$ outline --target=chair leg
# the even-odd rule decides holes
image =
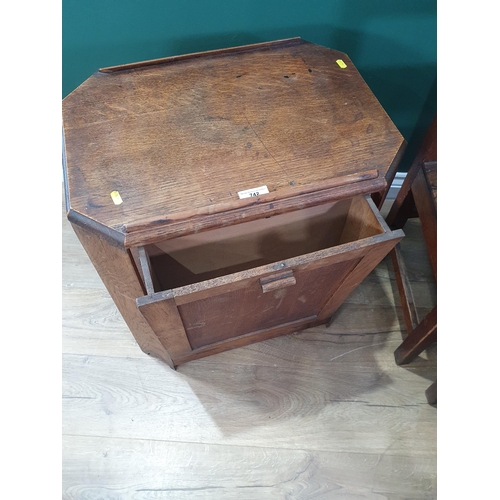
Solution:
[[[428,404],[433,405],[437,404],[437,381],[436,381],[427,389],[425,393]]]
[[[414,330],[418,325],[418,319],[414,303],[413,295],[405,264],[401,252],[400,243],[398,243],[390,253],[399,294],[400,302],[404,317],[406,329],[408,333]]]
[[[410,218],[414,218],[418,216],[414,199],[411,189],[411,182],[416,174],[413,172],[409,172],[408,176],[405,180],[397,196],[392,205],[386,218],[386,222],[391,229],[396,229],[403,228],[406,222]]]
[[[435,307],[421,322],[413,331],[409,332],[406,338],[396,350],[394,354],[395,356],[396,364],[400,365],[409,363],[413,360],[424,350],[437,340],[437,307]]]

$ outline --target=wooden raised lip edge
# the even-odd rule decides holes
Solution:
[[[261,49],[277,47],[281,47],[310,43],[300,37],[289,38],[267,42],[263,42],[219,49],[172,56],[144,61],[102,68],[97,71],[100,73],[112,73],[129,70],[140,69],[146,67],[171,63],[188,59],[192,59],[202,57],[218,56],[240,52],[248,52]]]
[[[404,232],[400,229],[386,232],[366,238],[319,250],[273,263],[260,266],[246,270],[188,285],[186,285],[173,289],[166,290],[136,298],[137,307],[152,303],[181,296],[200,291],[252,278],[265,277],[264,275],[270,273],[274,273],[278,270],[287,270],[297,265],[308,264],[314,261],[340,254],[345,254],[349,259],[349,251],[352,249],[353,243],[357,244],[357,249],[394,239],[404,237]],[[196,290],[192,289],[196,286]]]
[[[203,214],[185,219],[162,224],[158,223],[152,226],[145,226],[142,230],[129,233],[125,232],[126,228],[122,226],[108,226],[74,209],[67,205],[67,217],[70,222],[103,236],[116,246],[123,248],[129,248],[153,243],[182,235],[213,229],[238,222],[238,215],[248,209],[258,209],[274,202],[278,204],[286,202],[294,198],[298,200],[308,195],[309,191],[299,194],[287,192],[287,196],[276,199],[262,201],[260,196],[256,200],[251,198],[238,200],[247,204],[226,211],[233,214],[235,221],[221,226],[214,222],[208,224],[200,230],[188,231],[182,231],[187,223],[203,219]],[[306,203],[305,206],[314,206],[359,195],[366,195],[385,187],[386,183],[384,178],[380,176],[378,171],[367,171],[376,175],[372,178],[361,178],[356,182],[341,183],[312,192],[314,196],[320,196],[319,200],[314,199],[311,203]],[[275,209],[271,209],[258,214],[253,214],[240,222],[253,220],[261,215],[275,215],[295,210],[292,208],[279,206]],[[360,188],[348,193],[340,193],[336,190],[346,186],[351,187],[360,186],[365,189]],[[65,179],[65,189],[68,196],[67,204],[70,204],[67,179]],[[209,216],[217,215],[218,211],[204,215]],[[368,185],[368,190],[366,184],[370,181],[374,181],[375,185]],[[347,177],[333,179],[338,181]],[[272,196],[276,193],[268,193]],[[181,228],[180,232],[175,230]]]
[[[183,220],[151,227],[131,233],[125,233],[125,240],[124,245],[128,248],[143,245],[151,244],[168,239],[249,221],[265,216],[272,216],[297,210],[295,205],[300,204],[300,209],[319,205],[359,195],[367,195],[385,189],[386,185],[385,178],[379,177],[345,185],[336,186],[314,192],[278,199],[273,202],[261,203],[254,202],[247,206],[241,207],[225,212],[231,216],[231,220],[221,224],[213,218],[218,214],[208,214],[204,217],[198,216]],[[189,223],[195,224],[202,221],[206,221],[210,220],[200,228],[189,228]],[[294,206],[290,206],[290,200],[295,200]],[[341,190],[347,188],[345,192]]]
[[[378,170],[374,169],[368,171],[351,174],[344,176],[331,178],[302,186],[287,187],[253,198],[236,199],[226,202],[201,207],[194,210],[179,212],[159,218],[149,219],[134,223],[125,224],[123,228],[127,234],[142,231],[155,227],[188,220],[196,217],[215,214],[261,204],[271,203],[279,200],[320,191],[324,191],[331,188],[378,178],[379,174]]]

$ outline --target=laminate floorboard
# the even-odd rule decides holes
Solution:
[[[386,257],[339,309],[331,326],[318,327],[187,363],[174,371],[160,361],[145,355],[136,344],[63,214],[63,455],[62,478],[64,499],[331,499],[436,499],[436,408],[427,404],[424,391],[436,378],[436,346],[405,367],[395,365],[393,353],[404,336],[404,323],[390,261]],[[408,270],[420,317],[431,310],[436,300],[436,289],[418,221],[408,221],[402,243],[404,255],[408,257]]]
[[[335,453],[302,449],[265,448],[191,443],[177,443],[147,440],[72,436],[64,436],[62,449],[67,450],[65,499],[90,499],[103,498],[117,500],[127,498],[140,500],[159,499],[202,499],[206,498],[260,500],[264,498],[281,499],[308,498],[323,499],[338,498],[342,499],[385,498],[434,499],[433,461],[425,456],[409,456],[361,453]],[[88,466],[84,469],[80,468],[83,460]]]

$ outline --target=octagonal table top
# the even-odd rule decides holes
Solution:
[[[346,54],[296,38],[279,41],[161,59],[99,70],[63,100],[63,157],[68,217],[74,223],[87,226],[128,246],[154,241],[288,210],[292,207],[324,202],[347,193],[373,193],[383,189],[387,172],[401,154],[405,141]]]

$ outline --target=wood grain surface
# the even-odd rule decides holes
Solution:
[[[174,372],[165,363],[142,353],[63,214],[63,456],[62,473],[63,499],[303,499],[307,498],[392,499],[435,499],[437,490],[436,453],[436,409],[428,404],[424,393],[437,374],[435,346],[404,368],[394,364],[393,351],[401,342],[404,323],[390,260],[386,257],[338,309],[331,327],[321,326],[187,363]],[[408,263],[408,276],[422,317],[435,307],[435,284],[418,221],[408,221],[400,248]]]
[[[97,72],[63,100],[64,158],[70,215],[81,224],[84,217],[98,229],[100,224],[131,239],[127,246],[150,243],[166,224],[176,226],[177,235],[196,228],[190,221],[202,215],[203,224],[221,222],[214,215],[239,210],[235,216],[246,216],[245,208],[261,204],[266,211],[275,201],[285,210],[284,200],[314,192],[314,197],[304,199],[317,204],[335,196],[347,196],[342,190],[358,185],[360,193],[380,192],[385,186],[385,176],[404,144],[404,140],[346,54],[297,39],[248,49],[210,52],[196,57],[174,58],[133,68]],[[269,192],[255,199],[239,199],[237,192],[267,185]],[[109,194],[118,190],[123,202],[116,205]],[[346,63],[345,69],[335,62],[340,58]]]

